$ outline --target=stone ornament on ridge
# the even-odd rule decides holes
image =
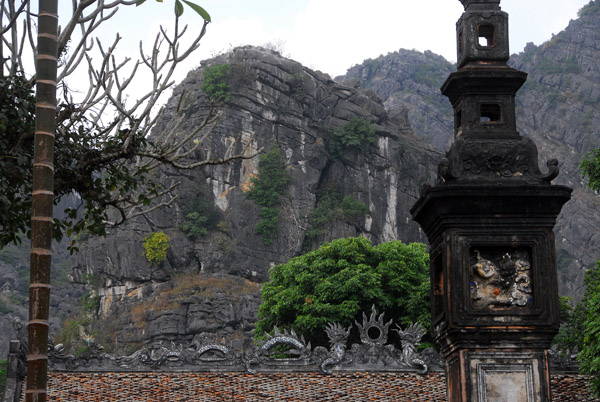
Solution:
[[[328,368],[328,366],[336,365],[342,362],[345,355],[347,339],[349,337],[352,326],[345,329],[338,323],[328,323],[326,327],[326,332],[328,336],[330,345],[330,351],[328,357],[321,363],[319,367],[322,372],[326,374],[331,374],[331,372]]]
[[[412,367],[421,367],[420,373],[425,374],[428,370],[428,366],[422,359],[418,358],[416,350],[422,338],[427,332],[421,323],[417,322],[410,325],[404,330],[397,324],[398,329],[394,329],[398,334],[400,336],[402,348],[402,361],[406,364]]]
[[[376,320],[376,312],[375,305],[372,305],[370,318],[368,319],[363,311],[363,321],[362,325],[357,321],[355,321],[356,326],[359,328],[360,338],[363,343],[369,345],[383,345],[387,342],[389,325],[390,327],[392,320],[384,324],[383,318],[384,314],[382,312]],[[377,331],[379,335],[376,337],[372,337],[373,330]]]

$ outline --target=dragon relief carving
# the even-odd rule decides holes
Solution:
[[[120,357],[115,360],[117,364],[122,367],[130,367],[142,365],[149,366],[153,368],[157,368],[161,366],[180,366],[184,364],[185,360],[183,353],[183,345],[171,342],[170,348],[164,346],[163,341],[152,344],[149,348],[144,348],[132,354],[133,355]]]
[[[421,368],[419,372],[423,374],[428,371],[428,366],[425,361],[419,358],[416,349],[420,342],[421,338],[425,335],[426,331],[421,323],[413,323],[404,330],[397,324],[398,329],[394,329],[398,334],[401,340],[402,350],[402,361],[409,366],[415,368],[420,367]]]
[[[504,177],[523,176],[529,172],[530,159],[527,150],[523,149],[523,145],[521,141],[478,141],[475,143],[466,143],[463,149],[463,169],[469,174],[481,175],[483,173],[487,173],[497,177]]]
[[[246,370],[251,373],[257,373],[251,366],[257,364],[267,364],[265,365],[284,363],[298,363],[302,365],[306,365],[310,362],[312,355],[310,342],[306,343],[303,336],[299,338],[294,330],[281,332],[276,326],[273,335],[266,334],[268,340],[260,346],[251,357],[245,359]],[[284,358],[274,357],[278,354],[282,354],[296,357],[282,357]],[[284,351],[276,349],[277,345],[288,349]]]
[[[334,323],[327,323],[326,332],[328,336],[330,345],[330,350],[329,354],[322,362],[319,367],[322,372],[326,374],[331,374],[331,371],[326,367],[341,363],[345,355],[346,347],[346,343],[352,327],[350,325],[346,331],[340,324]]]
[[[223,362],[229,360],[235,360],[235,353],[228,347],[215,341],[211,342],[204,338],[202,343],[196,340],[194,340],[187,350],[192,353],[191,360],[198,363],[209,362]]]

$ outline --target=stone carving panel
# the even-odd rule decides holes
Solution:
[[[463,154],[463,168],[467,174],[472,174],[479,175],[486,173],[494,177],[505,177],[522,176],[528,173],[529,169],[530,161],[528,150],[523,148],[521,141],[478,141],[474,144],[470,143],[464,145]]]
[[[470,281],[470,296],[471,306],[478,310],[492,310],[502,308],[525,308],[533,306],[533,296],[531,254],[527,248],[509,249],[498,247],[473,247],[470,251],[470,269],[469,275]]]

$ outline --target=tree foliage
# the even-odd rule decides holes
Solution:
[[[275,148],[259,157],[258,176],[251,179],[252,187],[245,194],[246,198],[252,201],[261,207],[259,214],[261,220],[255,228],[255,233],[262,236],[263,244],[270,245],[276,238],[279,230],[278,221],[280,200],[286,187],[291,179],[287,171],[285,159],[280,154],[279,148]]]
[[[580,166],[582,178],[588,178],[588,182],[587,184],[589,188],[595,191],[600,191],[600,147],[588,153],[581,163]]]
[[[375,127],[370,123],[358,117],[353,117],[350,121],[341,128],[334,131],[332,135],[332,139],[329,145],[329,151],[334,158],[338,158],[342,157],[345,151],[349,149],[353,149],[357,150],[375,141]]]
[[[181,169],[190,169],[256,156],[245,149],[231,156],[198,158],[204,143],[222,113],[217,102],[210,107],[205,118],[193,129],[182,129],[187,110],[198,106],[182,93],[175,115],[158,130],[151,131],[157,127],[159,99],[172,87],[175,69],[195,51],[206,32],[210,17],[203,8],[190,1],[175,1],[176,14],[173,20],[173,29],[160,28],[150,49],[140,42],[139,59],[116,59],[117,48],[122,38],[118,33],[111,43],[92,38],[96,30],[118,13],[123,14],[132,5],[144,1],[116,0],[111,2],[72,1],[72,15],[61,15],[62,26],[58,39],[58,102],[56,114],[55,163],[54,191],[56,204],[66,196],[74,195],[75,206],[64,211],[56,211],[53,228],[53,238],[59,240],[65,235],[72,238],[71,251],[75,251],[74,240],[81,231],[104,236],[107,227],[171,204],[176,198],[175,190],[179,183],[161,179],[156,170],[166,165]],[[35,17],[33,5],[26,1],[6,0],[3,5],[1,54],[5,55],[0,72],[0,208],[0,248],[11,242],[18,243],[25,234],[29,234],[32,178],[34,102],[32,90],[38,77],[23,60],[24,56],[38,51],[32,39],[37,36],[35,24],[27,23]],[[184,3],[205,20],[191,29],[178,25]],[[90,82],[70,82],[76,71],[86,72]],[[130,91],[139,79],[145,80],[136,89],[144,88],[133,101]],[[183,41],[186,30],[191,36],[184,47]],[[69,85],[77,85],[77,90],[71,90]]]
[[[567,328],[567,341],[570,346],[577,346],[580,351],[578,355],[582,371],[592,375],[591,385],[596,396],[600,397],[600,260],[598,260],[595,267],[587,271],[585,278],[586,291],[583,298],[574,309],[571,320]],[[581,163],[580,167],[583,178],[588,177],[588,187],[595,191],[600,191],[600,147],[588,153]],[[580,11],[580,17],[598,11],[600,3],[592,1]]]
[[[29,218],[31,213],[32,171],[33,150],[32,139],[34,128],[35,98],[26,80],[20,75],[9,77],[0,77],[0,173],[0,211],[0,248],[10,242],[18,242],[18,233],[27,231],[29,226]],[[29,137],[28,141],[22,140]]]
[[[600,260],[598,260],[595,267],[588,270],[585,277],[586,292],[581,300],[573,309],[564,308],[561,302],[561,321],[566,320],[566,324],[562,326],[554,341],[558,345],[559,350],[570,351],[579,350],[577,356],[580,363],[581,371],[592,376],[592,386],[595,393],[600,397]],[[563,314],[563,310],[567,310],[567,314]]]
[[[187,0],[175,0],[175,6],[174,11],[176,16],[178,17],[182,15],[184,11],[183,3],[188,6],[198,14],[206,21],[210,22],[211,18],[204,8],[194,3]],[[142,5],[147,0],[137,0],[136,7]],[[162,2],[164,0],[155,0],[158,2]]]
[[[578,356],[581,363],[581,370],[585,373],[592,375],[591,383],[595,393],[600,397],[600,260],[596,262],[596,267],[587,271],[585,279],[586,291],[584,298],[580,303],[582,304],[583,318],[581,338],[582,336],[582,347]]]
[[[211,101],[219,103],[228,101],[230,97],[230,86],[229,82],[230,76],[230,64],[222,64],[220,65],[215,65],[205,68],[203,82],[201,88]]]
[[[169,242],[170,238],[163,232],[153,232],[146,236],[143,244],[145,252],[145,256],[148,261],[151,265],[158,265],[166,259],[167,255],[167,251],[170,246]]]
[[[331,321],[347,327],[356,320],[361,320],[361,313],[370,311],[372,305],[402,326],[418,321],[429,327],[430,323],[429,280],[429,258],[424,244],[418,243],[404,244],[398,240],[374,246],[365,238],[359,237],[336,240],[324,244],[318,249],[292,259],[287,263],[276,266],[270,271],[270,281],[264,285],[262,293],[263,301],[259,309],[259,320],[256,326],[256,335],[260,336],[265,332],[272,331],[275,326],[281,329],[293,329],[315,344],[327,346],[325,327]]]

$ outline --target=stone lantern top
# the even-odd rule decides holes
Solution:
[[[460,0],[466,10],[500,10],[500,5],[499,7],[500,0]]]
[[[473,65],[480,65],[501,64],[505,65],[509,58],[508,15],[499,8],[500,0],[460,0],[466,10],[457,23],[457,60],[458,68]]]
[[[441,88],[443,94],[448,97],[453,106],[455,141],[438,168],[441,183],[492,183],[505,185],[522,184],[548,184],[558,173],[557,160],[549,160],[549,172],[543,175],[538,166],[538,151],[533,141],[519,134],[516,125],[515,100],[516,93],[526,80],[527,74],[507,66],[509,54],[508,14],[500,9],[500,0],[460,0],[465,10],[456,25],[457,41],[457,71],[451,74]]]

